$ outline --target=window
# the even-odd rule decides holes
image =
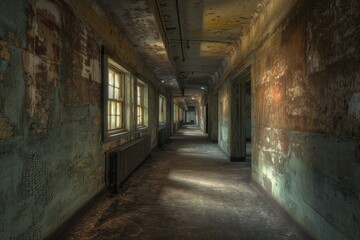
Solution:
[[[129,136],[136,131],[147,131],[148,121],[149,116],[148,111],[149,110],[148,106],[149,90],[147,84],[139,80],[136,76],[117,63],[122,61],[114,56],[110,58],[110,54],[105,51],[105,47],[102,50],[102,107],[102,136],[104,141],[113,140],[111,139]]]
[[[144,87],[143,85],[138,83],[137,88],[137,126],[144,126]]]
[[[137,126],[139,127],[146,126],[147,124],[147,85],[142,82],[143,81],[137,80],[137,87],[136,85],[137,91]]]
[[[119,71],[111,66],[108,70],[108,130],[118,130],[124,128],[124,87],[125,75],[123,72]]]
[[[126,114],[125,108],[126,104],[126,89],[128,77],[128,72],[114,61],[108,58],[106,67],[104,72],[105,76],[104,95],[106,97],[104,100],[104,106],[105,110],[104,115],[105,128],[104,126],[105,133],[105,137],[113,135],[126,130],[125,116]]]
[[[164,97],[160,95],[159,98],[159,122],[160,124],[164,124],[166,120],[166,101],[165,97]]]
[[[173,113],[174,118],[174,122],[178,122],[178,106],[175,104],[173,104],[174,108],[173,107],[173,112],[174,114]]]

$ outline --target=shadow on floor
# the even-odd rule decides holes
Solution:
[[[108,196],[96,205],[72,230],[66,239],[181,239],[300,239],[294,229],[287,224],[286,220],[277,214],[269,202],[256,189],[251,183],[250,179],[251,169],[249,162],[230,162],[214,143],[210,141],[200,129],[192,126],[185,126],[164,145],[162,150],[157,151],[136,170],[124,185],[121,193]]]

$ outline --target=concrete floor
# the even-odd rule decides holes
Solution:
[[[250,161],[244,162],[230,162],[219,149],[216,144],[211,142],[199,129],[189,126],[185,129],[181,129],[163,148],[156,152],[137,169],[123,186],[123,193],[106,197],[96,206],[87,215],[70,233],[67,239],[143,239],[243,239],[300,239],[295,229],[287,224],[286,220],[277,214],[268,200],[261,195],[251,183],[250,178]]]

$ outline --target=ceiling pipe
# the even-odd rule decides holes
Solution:
[[[177,14],[178,22],[180,37],[181,46],[182,54],[183,61],[185,61],[185,57],[183,44],[183,40],[181,27],[180,18],[179,7],[178,0],[176,0],[176,6]]]
[[[163,31],[166,44],[167,45],[171,44],[170,43],[170,41],[167,35],[165,24],[164,24],[159,5],[158,0],[155,0],[155,4],[158,17]]]

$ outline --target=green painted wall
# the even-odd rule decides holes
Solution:
[[[70,217],[95,195],[104,188],[104,152],[146,134],[150,134],[152,149],[157,143],[157,132],[158,107],[157,101],[159,89],[152,73],[135,54],[134,48],[127,38],[120,35],[120,31],[108,18],[100,17],[82,0],[70,1],[70,6],[63,1],[33,0],[0,1],[0,239],[43,239]],[[149,88],[149,125],[146,130],[138,131],[134,128],[130,129],[127,134],[103,143],[101,135],[101,75],[100,71],[101,45],[105,46],[123,61],[128,69],[140,76]],[[131,125],[135,126],[134,119],[130,119]]]

